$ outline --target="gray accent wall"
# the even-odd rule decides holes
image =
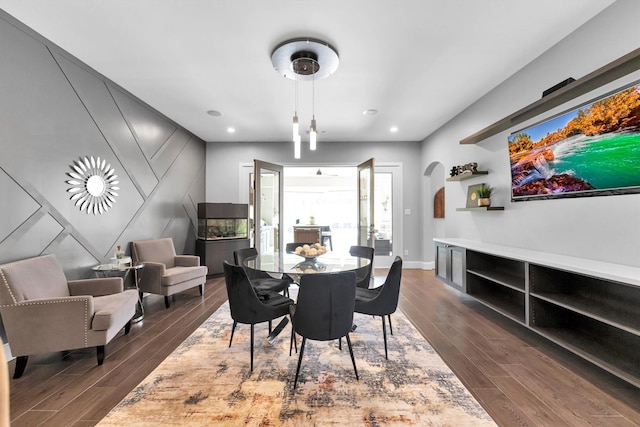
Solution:
[[[0,10],[0,48],[3,58],[0,62],[0,263],[46,254],[55,254],[69,279],[91,277],[93,265],[108,261],[119,243],[130,253],[129,241],[172,236],[178,253],[195,253],[197,218],[197,203],[205,201],[205,143],[110,81]],[[120,188],[113,207],[101,215],[88,214],[79,210],[70,199],[68,175],[74,162],[86,156],[99,157],[115,168]],[[0,324],[0,337],[5,338]]]

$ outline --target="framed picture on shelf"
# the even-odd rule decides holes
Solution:
[[[478,196],[476,192],[479,188],[486,184],[482,183],[481,183],[479,184],[469,185],[467,191],[467,196],[466,207],[469,208],[478,207]]]

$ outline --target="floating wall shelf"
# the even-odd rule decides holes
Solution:
[[[640,47],[614,61],[523,108],[491,125],[461,140],[459,144],[475,144],[491,136],[495,135],[564,103],[637,70],[640,69]]]
[[[464,173],[447,178],[446,181],[462,181],[473,178],[477,176],[483,175],[487,175],[489,171],[475,171],[477,172],[469,173]]]
[[[504,206],[489,206],[487,207],[474,207],[456,208],[456,211],[500,211],[504,210]]]

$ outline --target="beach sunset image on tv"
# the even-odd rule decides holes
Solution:
[[[514,133],[509,138],[509,152],[511,168],[512,201],[564,197],[606,195],[640,193],[640,84],[636,84],[623,90],[575,109],[549,120]]]

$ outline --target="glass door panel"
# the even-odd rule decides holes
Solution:
[[[259,253],[278,251],[282,246],[282,237],[280,232],[280,228],[282,223],[283,201],[283,167],[279,165],[269,163],[257,160],[254,160],[254,237],[255,247]]]
[[[376,221],[376,225],[374,233],[375,239],[375,256],[393,256],[393,250],[392,246],[393,242],[393,175],[391,172],[375,172],[375,196],[374,213]]]
[[[358,245],[363,246],[369,246],[373,247],[374,234],[375,230],[374,217],[374,159],[372,158],[358,166],[357,178],[358,198]]]

